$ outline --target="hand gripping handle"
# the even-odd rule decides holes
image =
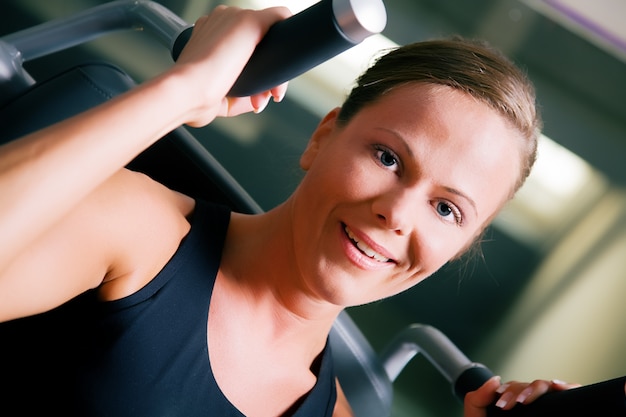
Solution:
[[[517,404],[513,409],[506,411],[492,405],[487,409],[487,417],[544,417],[565,416],[588,417],[617,417],[626,415],[626,400],[624,390],[624,385],[626,381],[626,376],[614,379],[608,380],[563,391],[556,391],[545,394],[528,405]],[[493,375],[487,368],[481,366],[468,369],[459,377],[454,385],[454,390],[457,396],[462,400],[467,392],[477,389]]]
[[[247,96],[271,89],[301,74],[359,43],[369,36],[381,32],[386,24],[386,12],[382,0],[322,0],[307,9],[273,25],[258,45],[239,77],[230,90],[229,96]],[[189,39],[193,28],[189,26],[178,36],[172,48],[172,57],[176,60]]]

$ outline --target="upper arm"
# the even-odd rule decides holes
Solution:
[[[65,216],[16,257],[0,275],[0,321],[31,315],[51,309],[90,289],[100,286],[105,280],[110,282],[117,279],[133,281],[124,288],[130,292],[137,290],[131,285],[142,286],[159,267],[154,257],[162,256],[174,246],[176,238],[168,245],[166,240],[154,239],[152,225],[161,223],[167,232],[169,222],[155,217],[164,210],[155,208],[158,204],[141,204],[151,195],[149,179],[123,169],[89,195]]]
[[[87,203],[81,203],[20,253],[1,274],[0,281],[0,320],[7,320],[43,312],[55,307],[83,292],[100,284],[108,268],[107,261],[106,244],[101,237],[100,229],[104,226],[96,221],[91,221],[86,212]]]
[[[337,398],[334,411],[333,413],[333,417],[354,417],[353,412],[343,391],[338,380],[336,381],[337,393]]]

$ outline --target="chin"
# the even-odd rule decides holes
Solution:
[[[352,276],[348,277],[343,277],[339,279],[335,278],[321,289],[320,292],[321,297],[329,303],[340,307],[344,308],[362,305],[377,301],[385,297],[374,296],[364,293],[364,284]]]

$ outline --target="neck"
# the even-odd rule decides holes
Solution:
[[[263,324],[258,327],[264,329],[271,328],[267,336],[275,340],[283,341],[290,339],[304,345],[323,347],[332,324],[343,307],[332,304],[318,297],[309,290],[302,275],[294,261],[289,208],[287,203],[261,215],[250,216],[233,213],[224,250],[220,270],[228,292],[241,300],[253,321]],[[302,344],[308,339],[311,343]]]

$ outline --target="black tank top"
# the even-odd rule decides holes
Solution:
[[[242,417],[241,413],[224,397],[213,376],[207,349],[207,322],[209,305],[231,212],[225,208],[198,201],[191,222],[191,229],[170,261],[152,281],[138,292],[122,299],[110,302],[98,302],[94,293],[87,293],[56,310],[36,317],[3,324],[0,328],[1,352],[12,360],[0,359],[0,373],[6,382],[15,381],[11,389],[0,396],[0,404],[21,403],[18,407],[29,414],[56,411],[63,415],[132,417],[143,416],[215,416]],[[331,417],[336,398],[335,380],[329,343],[320,355],[317,384],[293,413],[297,417]]]

